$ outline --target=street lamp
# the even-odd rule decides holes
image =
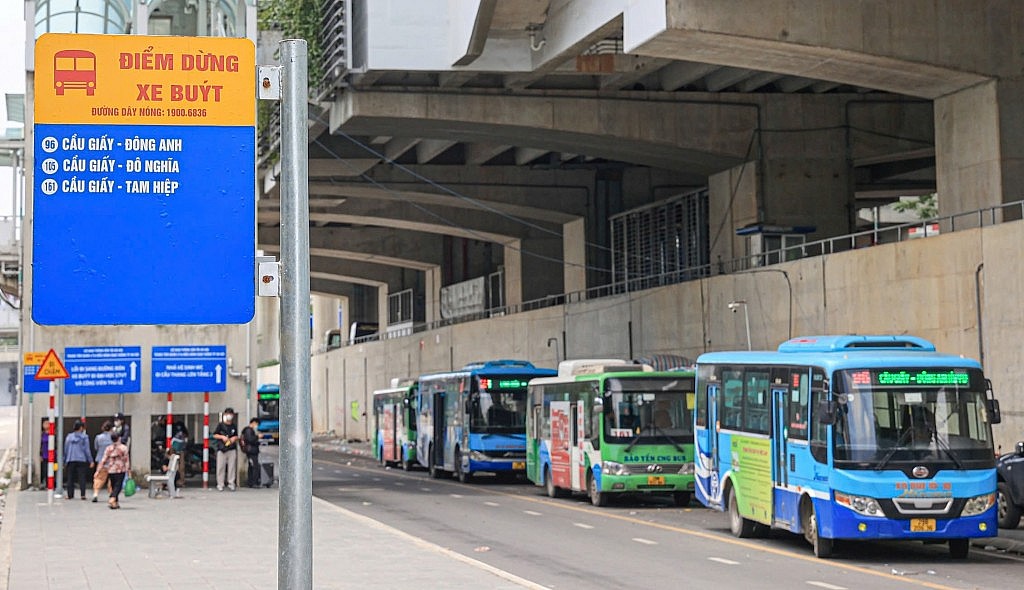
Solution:
[[[560,361],[559,339],[555,337],[551,337],[553,338],[548,338],[547,343],[547,347],[551,348],[553,343],[555,348],[556,360],[556,368]]]
[[[748,351],[752,350],[751,341],[749,318],[747,302],[744,300],[738,300],[729,303],[728,308],[734,313],[736,313],[738,308],[742,307],[744,313]]]

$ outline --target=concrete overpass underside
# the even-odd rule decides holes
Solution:
[[[444,286],[502,271],[506,304],[607,285],[616,248],[609,218],[700,189],[707,189],[708,262],[747,256],[754,242],[736,231],[757,226],[803,228],[809,241],[859,230],[858,211],[890,203],[902,196],[937,193],[940,212],[951,214],[1016,200],[1024,193],[1023,57],[1019,32],[1024,6],[1014,2],[828,0],[812,3],[754,0],[723,3],[712,0],[532,0],[528,2],[426,2],[400,22],[390,20],[391,0],[367,3],[366,30],[354,49],[361,67],[342,72],[314,111],[311,138],[311,221],[318,292],[346,297],[348,281],[392,293],[412,285],[433,310]],[[277,194],[271,169],[259,213],[261,246],[276,246]],[[379,300],[367,309],[354,304],[351,317],[378,315]],[[438,319],[434,311],[416,321]]]

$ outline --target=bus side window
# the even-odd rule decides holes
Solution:
[[[743,397],[743,375],[742,370],[724,369],[722,373],[723,383],[719,417],[723,429],[741,429]]]
[[[827,463],[827,424],[822,423],[815,415],[811,422],[811,435],[810,446],[811,454],[817,462],[823,464]],[[811,403],[811,407],[816,409],[820,406],[820,402],[827,399],[827,391],[818,389],[812,390]]]
[[[790,374],[789,385],[788,416],[787,416],[789,432],[788,438],[796,440],[808,440],[808,412],[810,392],[809,383],[809,374],[805,371],[793,370]]]
[[[708,409],[710,400],[708,398],[708,387],[704,387],[702,391],[698,392],[695,396],[695,423],[697,427],[706,427],[708,419]],[[698,380],[702,383],[709,382],[712,374],[712,367],[700,367],[701,374]]]

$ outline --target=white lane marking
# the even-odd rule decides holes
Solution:
[[[396,481],[394,484],[395,486],[404,487],[405,485],[405,483]]]
[[[428,492],[432,491],[432,489],[428,487],[420,487],[421,491]]]
[[[831,584],[825,582],[813,581],[807,581],[808,585],[824,588],[827,590],[849,590],[845,587]]]
[[[588,524],[582,523],[573,523],[574,526],[585,529],[594,529],[594,526]]]
[[[361,477],[361,475],[357,473],[353,473],[352,476],[356,478]]]
[[[322,471],[324,470],[324,467],[320,466],[317,466],[317,470]]]
[[[460,499],[464,497],[463,495],[452,493],[454,494],[450,494],[450,497],[458,499]]]
[[[723,558],[717,557],[709,557],[708,560],[728,565],[739,565],[739,562]]]
[[[381,478],[377,477],[374,477],[373,480],[374,481],[378,482],[381,481]]]
[[[493,502],[489,501],[485,501],[484,504],[488,506],[495,507],[497,507],[501,505],[498,503]]]
[[[543,515],[539,512],[534,511],[530,510],[524,510],[523,512],[526,514],[533,516],[540,516]]]
[[[633,541],[636,542],[643,544],[650,545],[655,545],[659,544],[655,541],[643,538],[632,538]]]

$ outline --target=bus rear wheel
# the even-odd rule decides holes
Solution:
[[[803,503],[802,516],[805,539],[812,545],[815,556],[819,558],[827,558],[832,556],[834,548],[834,540],[820,537],[816,512],[811,501],[809,499]]]
[[[551,498],[558,498],[566,496],[563,490],[555,485],[551,475],[550,467],[546,467],[544,472],[546,493]]]
[[[745,518],[740,514],[734,486],[730,486],[728,497],[728,510],[730,525],[730,529],[733,535],[739,538],[749,538],[754,535],[755,523],[750,520]]]
[[[608,494],[603,494],[596,483],[593,472],[589,472],[587,476],[587,489],[589,497],[593,506],[598,507],[602,507],[608,504]]]

